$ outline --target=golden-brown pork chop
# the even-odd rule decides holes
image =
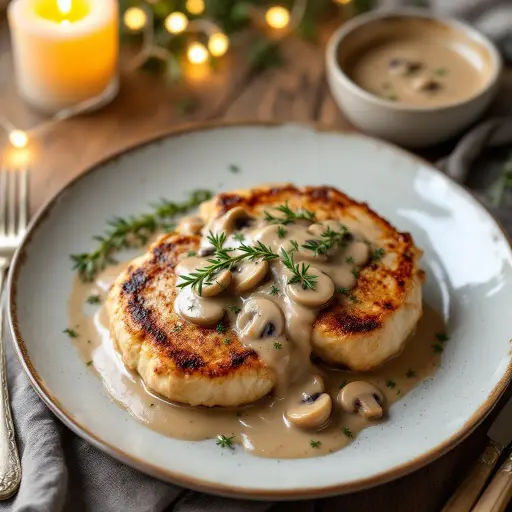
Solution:
[[[270,392],[276,381],[273,371],[265,366],[254,351],[243,346],[229,327],[222,333],[184,321],[174,312],[176,265],[183,254],[199,246],[199,236],[173,234],[164,236],[151,246],[147,254],[133,261],[129,268],[118,278],[111,291],[108,303],[113,337],[128,367],[137,370],[149,388],[173,400],[190,404],[234,406],[255,401]],[[292,210],[304,208],[315,212],[317,220],[342,219],[349,228],[364,234],[375,248],[383,249],[384,255],[377,251],[373,261],[361,270],[355,288],[348,293],[340,294],[329,308],[320,312],[314,324],[312,346],[314,352],[328,362],[344,365],[353,370],[364,371],[377,366],[400,351],[421,315],[421,273],[417,264],[422,253],[414,246],[411,235],[398,233],[391,225],[363,204],[330,187],[309,187],[299,188],[289,185],[278,185],[220,194],[200,207],[200,214],[207,223],[239,205],[254,215],[263,215],[263,211],[287,201]]]
[[[225,332],[219,332],[214,328],[199,327],[182,319],[173,309],[177,292],[175,286],[176,276],[174,270],[181,256],[198,248],[200,237],[171,234],[162,237],[150,247],[145,255],[133,261],[126,271],[117,279],[109,295],[108,304],[112,335],[125,363],[129,368],[137,371],[149,388],[172,400],[193,405],[215,405],[234,406],[252,402],[268,394],[274,385],[272,373],[259,359],[254,351],[243,346],[225,322]],[[228,339],[229,344],[223,342]]]

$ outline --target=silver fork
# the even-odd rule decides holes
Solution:
[[[28,170],[11,170],[1,169],[0,174],[0,297],[3,297],[4,285],[11,259],[27,228],[28,218]],[[21,477],[21,467],[15,438],[15,434],[9,401],[6,373],[3,322],[3,307],[0,303],[0,378],[1,382],[0,391],[0,500],[5,500],[14,494],[20,485]]]

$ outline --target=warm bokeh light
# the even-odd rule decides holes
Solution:
[[[142,29],[146,24],[147,20],[147,16],[145,12],[141,9],[136,7],[131,7],[125,11],[124,16],[124,23],[127,28],[133,31],[137,31]]]
[[[57,5],[60,12],[64,15],[69,14],[71,10],[71,0],[57,0]]]
[[[280,29],[284,28],[289,24],[290,18],[290,12],[285,7],[279,6],[275,6],[268,9],[265,16],[266,21],[269,26],[275,29]]]
[[[186,29],[188,25],[188,20],[184,13],[178,12],[172,12],[165,20],[165,27],[168,32],[172,34],[177,34],[182,32]]]
[[[208,58],[208,51],[204,45],[198,42],[195,42],[190,45],[187,51],[187,56],[189,61],[194,64],[200,64],[205,62]]]
[[[14,130],[9,133],[9,140],[12,145],[13,146],[18,149],[21,149],[26,147],[28,143],[28,137],[26,133],[24,131],[20,130]]]
[[[350,4],[353,1],[351,0],[335,0],[335,2],[339,4],[346,5]]]
[[[229,38],[223,33],[219,32],[211,35],[208,42],[208,48],[211,54],[216,57],[219,57],[225,54],[229,46]]]
[[[205,5],[204,0],[187,0],[186,3],[186,10],[190,13],[194,15],[199,15],[203,13],[205,9]]]

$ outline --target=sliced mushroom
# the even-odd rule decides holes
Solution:
[[[314,395],[311,395],[307,398],[289,409],[286,413],[287,419],[294,425],[301,428],[311,429],[320,427],[329,419],[332,409],[332,401],[330,395],[326,393],[318,393]]]
[[[254,339],[259,339],[269,337],[277,337],[281,336],[284,330],[284,318],[281,309],[272,301],[268,299],[258,297],[248,300],[244,305],[241,312],[237,318],[237,326],[241,333],[241,338]]]
[[[255,220],[243,207],[237,206],[228,211],[228,212],[218,219],[214,220],[214,232],[220,232],[231,233],[250,226]]]
[[[232,273],[228,270],[221,270],[218,274],[214,276],[207,282],[203,285],[201,293],[201,297],[212,297],[219,294],[228,287],[231,283],[232,279]]]
[[[232,273],[232,282],[235,293],[242,293],[256,287],[265,277],[269,268],[268,262],[263,260],[257,260],[253,261],[247,261],[237,264],[231,269]]]
[[[422,92],[435,92],[441,89],[442,85],[440,82],[432,78],[422,76],[414,80],[412,84],[413,89]]]
[[[209,326],[214,325],[220,321],[224,315],[224,310],[221,303],[211,298],[198,297],[188,286],[178,294],[175,303],[175,309],[180,316],[193,323],[200,326]]]
[[[204,222],[202,218],[197,216],[190,216],[182,218],[178,224],[177,229],[178,232],[187,235],[192,235],[200,233],[204,225]]]
[[[339,392],[337,397],[337,401],[344,411],[351,413],[360,412],[367,420],[375,420],[382,417],[382,412],[383,394],[377,387],[370,383],[365,381],[354,381],[343,387]]]
[[[363,266],[367,263],[370,258],[370,249],[369,245],[363,242],[355,241],[349,245],[343,255],[347,259],[351,259],[354,265],[359,266]]]
[[[330,277],[328,276],[318,268],[310,266],[307,273],[316,277],[315,285],[313,289],[305,289],[301,283],[299,282],[288,285],[288,292],[290,297],[296,302],[308,307],[317,308],[327,305],[332,298],[335,290],[334,284]],[[303,261],[298,264],[302,266]]]

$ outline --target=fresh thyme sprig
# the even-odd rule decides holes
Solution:
[[[293,251],[288,252],[281,248],[283,265],[294,275],[288,280],[288,284],[301,283],[303,289],[305,290],[309,289],[314,290],[318,276],[309,274],[310,265],[305,263],[297,264],[294,263],[293,255]]]
[[[217,435],[216,440],[216,445],[221,447],[222,448],[228,448],[232,449],[233,447],[233,440],[235,436],[228,437],[224,435]]]
[[[215,249],[214,255],[206,260],[210,264],[202,268],[197,269],[190,274],[181,276],[181,282],[177,285],[180,289],[189,286],[197,290],[200,296],[202,292],[203,285],[210,282],[215,275],[222,270],[229,269],[239,262],[246,259],[253,261],[257,259],[268,260],[278,258],[277,254],[273,252],[271,248],[259,241],[254,245],[241,244],[236,249],[240,253],[236,255],[231,254],[235,249],[228,248],[224,248],[226,237],[225,233],[215,234],[211,232],[207,238],[210,243]]]
[[[97,273],[111,263],[116,263],[112,255],[120,250],[145,244],[149,236],[158,230],[168,228],[169,220],[175,216],[184,213],[197,206],[204,201],[211,198],[211,192],[206,190],[198,190],[193,192],[186,201],[179,203],[162,200],[157,204],[153,206],[153,212],[126,218],[116,217],[108,223],[109,228],[104,235],[93,237],[98,243],[98,247],[93,252],[74,254],[70,256],[74,263],[73,269],[78,271],[82,281],[91,281]]]
[[[285,216],[281,217],[282,216],[277,217],[273,215],[268,211],[264,212],[266,221],[272,224],[279,224],[286,225],[295,222],[299,220],[306,220],[311,221],[315,220],[315,213],[311,211],[304,209],[296,211],[291,210],[288,205],[288,200],[284,205],[280,205],[274,208],[276,210],[282,213]]]
[[[308,250],[313,251],[315,256],[320,254],[324,255],[335,245],[346,246],[347,240],[350,236],[348,229],[344,226],[341,226],[341,231],[335,231],[328,227],[327,231],[321,234],[321,239],[319,240],[311,239],[301,246]]]

